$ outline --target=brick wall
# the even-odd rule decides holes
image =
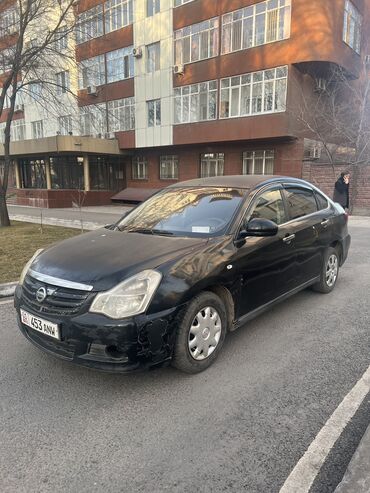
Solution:
[[[348,170],[353,178],[354,172],[353,167],[343,164],[334,165],[309,163],[308,161],[303,164],[302,174],[302,178],[312,183],[317,186],[326,193],[329,197],[333,197],[334,187],[335,182],[343,171]],[[370,166],[363,166],[358,168],[357,187],[357,193],[355,197],[350,187],[350,204],[353,208],[353,214],[364,215],[370,215]],[[352,182],[352,190],[354,184]]]

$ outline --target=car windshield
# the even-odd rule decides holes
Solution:
[[[222,187],[189,187],[187,188],[169,188],[155,195],[136,208],[117,224],[117,229],[127,232],[137,232],[147,234],[154,234],[184,236],[214,236],[223,234],[226,230],[246,194],[246,190]]]

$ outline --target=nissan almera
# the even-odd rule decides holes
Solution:
[[[235,330],[268,308],[307,287],[323,293],[331,292],[336,284],[340,267],[346,260],[350,244],[345,211],[312,185],[295,178],[256,176],[228,176],[193,180],[169,186],[144,202],[115,224],[67,240],[36,253],[25,267],[15,294],[15,304],[20,329],[27,339],[39,348],[64,360],[103,370],[124,372],[171,363],[180,370],[193,373],[204,370],[217,358],[228,332]]]

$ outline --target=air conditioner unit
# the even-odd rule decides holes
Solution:
[[[96,96],[97,94],[97,87],[95,86],[88,86],[87,89],[87,93],[88,95],[92,95]]]
[[[93,136],[92,137],[100,139],[104,136],[103,135],[102,133],[95,133],[91,135]]]
[[[109,132],[105,133],[105,139],[109,139],[110,140],[115,139],[115,133],[113,132]]]
[[[327,89],[327,80],[323,78],[320,78],[316,79],[316,91],[320,92],[328,90]]]
[[[310,149],[309,154],[310,159],[311,159],[315,160],[320,159],[321,155],[321,147],[319,146],[315,146]]]
[[[132,49],[132,55],[136,58],[141,58],[143,54],[142,50],[143,49],[139,47]]]
[[[16,104],[14,110],[16,112],[23,112],[24,110],[24,105],[22,104]]]
[[[183,64],[179,64],[174,66],[174,70],[173,70],[175,75],[180,75],[184,74],[184,72],[185,68]]]

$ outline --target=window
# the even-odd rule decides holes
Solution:
[[[160,179],[165,180],[171,179],[172,180],[178,180],[178,156],[172,155],[166,155],[160,157]]]
[[[38,101],[41,99],[42,91],[42,83],[37,81],[33,82],[30,82],[28,86],[28,95],[31,102]]]
[[[192,85],[179,87],[174,89],[175,120],[175,124],[194,122],[212,120],[216,119],[217,115],[217,81],[210,81]]]
[[[215,18],[196,24],[191,25],[175,31],[174,38],[175,64],[184,64],[212,57],[217,56],[219,51],[219,18]]]
[[[316,199],[318,207],[318,210],[322,210],[327,209],[329,205],[328,202],[327,198],[325,197],[321,194],[317,192],[315,192]]]
[[[119,29],[133,23],[133,0],[108,0],[105,4],[105,27],[106,33]]]
[[[111,156],[89,156],[90,184],[91,190],[118,190],[123,188],[122,182],[124,175],[124,165],[120,158]]]
[[[56,91],[59,96],[60,95],[69,91],[70,87],[70,76],[69,71],[64,71],[56,74],[56,86],[57,84]]]
[[[317,212],[317,206],[314,194],[312,190],[304,188],[290,187],[285,190],[285,195],[287,200],[288,208],[288,212],[291,219],[296,219],[312,213]]]
[[[99,56],[93,57],[85,60],[79,63],[79,89],[84,89],[90,86],[97,86],[105,84],[105,67],[104,54]]]
[[[52,189],[71,189],[84,190],[84,180],[83,161],[79,161],[77,157],[73,156],[57,156],[53,157],[50,157],[50,171],[51,175]]]
[[[38,139],[44,137],[43,126],[43,121],[41,120],[39,121],[37,121],[31,122],[31,126],[32,138],[34,139]]]
[[[0,73],[4,73],[12,69],[13,64],[14,60],[14,48],[9,48],[2,50],[0,53]]]
[[[176,7],[190,2],[194,0],[174,0],[174,6]]]
[[[346,0],[345,5],[344,18],[343,41],[351,47],[355,51],[360,54],[361,44],[361,38],[362,16],[350,0]]]
[[[284,205],[281,194],[280,190],[271,190],[264,193],[257,197],[256,202],[254,206],[250,215],[249,219],[261,218],[270,220],[274,222],[279,225],[287,222]]]
[[[121,99],[108,102],[108,110],[109,130],[112,132],[134,130],[135,128],[135,97]]]
[[[24,119],[21,119],[17,120],[13,120],[11,126],[11,141],[18,141],[25,140],[26,136],[26,126],[25,121]]]
[[[55,31],[55,38],[54,42],[56,51],[62,51],[68,48],[68,32],[67,27],[62,27]]]
[[[155,14],[160,12],[160,0],[147,0],[147,14],[148,18],[150,16],[156,15]]]
[[[147,44],[146,51],[147,73],[151,73],[160,70],[160,42],[158,42],[148,45]]]
[[[129,46],[118,50],[112,51],[106,54],[107,60],[107,82],[109,83],[130,78],[134,76],[134,59],[132,53],[133,46]]]
[[[76,29],[76,40],[77,44],[83,43],[92,39],[104,35],[103,24],[103,8],[102,4],[97,6],[80,14],[79,13]]]
[[[0,36],[5,36],[11,34],[13,34],[17,32],[19,28],[19,13],[18,8],[14,7],[10,7],[1,13],[0,20]]]
[[[145,157],[141,157],[137,156],[139,157],[133,157],[132,164],[132,179],[135,180],[147,180],[148,178],[148,166],[147,161]]]
[[[46,178],[46,167],[44,159],[36,159],[24,158],[19,160],[21,180],[21,188],[27,188],[46,189],[47,185]]]
[[[291,0],[269,0],[235,11],[222,15],[222,54],[224,54],[243,49],[289,38],[290,34],[291,10]]]
[[[260,151],[247,151],[243,153],[243,174],[248,174],[269,175],[273,174],[274,168],[274,150],[262,150]]]
[[[271,113],[285,111],[286,107],[287,79],[289,69],[285,66],[233,77],[221,80],[220,113],[220,118],[227,118],[247,116],[264,113]]]
[[[80,119],[81,135],[101,135],[101,136],[107,132],[107,119],[106,104],[98,104],[96,105],[91,105],[80,107]]]
[[[156,100],[152,100],[147,102],[148,123],[148,127],[153,127],[160,126],[161,124],[161,101],[162,100],[158,99]]]
[[[72,116],[70,115],[64,115],[66,116],[62,116],[58,117],[58,123],[59,131],[60,135],[67,135],[72,134],[73,129],[72,126]]]
[[[204,154],[201,154],[201,177],[203,178],[215,176],[220,176],[224,174],[224,153],[208,153]]]

